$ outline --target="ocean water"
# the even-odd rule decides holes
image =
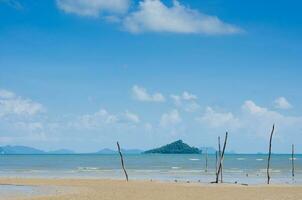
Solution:
[[[120,165],[120,159],[118,155],[0,155],[0,177],[30,177],[53,178],[67,178],[116,179],[124,179],[124,175]],[[208,170],[205,169],[205,155],[162,155],[152,154],[143,155],[124,155],[126,168],[128,172],[130,180],[135,179],[169,181],[184,181],[208,183],[215,180],[215,173],[216,169],[215,160],[215,155],[208,155]],[[267,155],[250,154],[252,155],[242,154],[225,155],[223,171],[224,182],[232,183],[261,184],[266,182],[266,177]],[[291,155],[279,155],[273,154],[271,162],[271,182],[280,184],[302,184],[302,155],[295,155],[295,176],[293,180],[291,173]]]

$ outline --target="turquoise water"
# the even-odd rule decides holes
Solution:
[[[43,178],[47,177],[54,178],[98,178],[123,179],[124,175],[120,168],[120,160],[118,155],[0,155],[0,177],[39,177]],[[200,155],[125,155],[125,163],[130,179],[136,179],[173,181],[176,180],[181,181],[202,182],[207,183],[215,180],[215,155],[208,155],[208,171],[205,170],[205,157]],[[224,168],[223,173],[225,182],[233,182],[253,184],[265,183],[266,179],[266,175],[267,155],[258,155],[234,154],[232,155],[226,155],[224,162]],[[295,155],[295,179],[293,180],[291,174],[291,155],[272,155],[271,170],[271,183],[287,183],[302,184],[302,155]]]

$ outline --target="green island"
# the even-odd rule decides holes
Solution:
[[[195,147],[192,147],[185,143],[181,140],[177,140],[179,141],[176,141],[158,148],[153,149],[143,152],[146,154],[201,154],[201,150]]]

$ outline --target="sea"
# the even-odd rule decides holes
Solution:
[[[124,179],[125,177],[121,167],[120,159],[119,155],[74,154],[76,155],[0,155],[0,178],[6,177],[13,178],[74,178],[97,179]],[[124,155],[125,166],[130,180],[139,180],[176,182],[209,183],[215,181],[216,171],[216,155],[208,155],[208,160],[205,155],[185,154],[140,154],[136,155]],[[266,184],[266,179],[267,155],[261,154],[229,154],[225,156],[223,163],[223,181],[226,183],[249,184]],[[273,154],[271,160],[271,183],[276,184],[302,184],[302,154],[295,155],[294,160],[295,171],[293,178],[292,173],[292,162],[291,155],[281,154]]]

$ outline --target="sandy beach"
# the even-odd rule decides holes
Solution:
[[[120,200],[157,200],[161,199],[166,200],[170,199],[181,200],[191,199],[212,200],[297,200],[302,199],[302,186],[280,185],[265,185],[249,186],[222,184],[217,185],[211,184],[179,183],[167,183],[151,181],[131,181],[127,182],[120,180],[95,180],[73,179],[13,179],[0,179],[0,184],[2,185],[6,184],[45,187],[55,187],[59,188],[54,193],[46,195],[42,193],[41,194],[29,197],[16,196],[15,198],[6,198],[0,197],[0,199],[21,199],[44,200]]]

